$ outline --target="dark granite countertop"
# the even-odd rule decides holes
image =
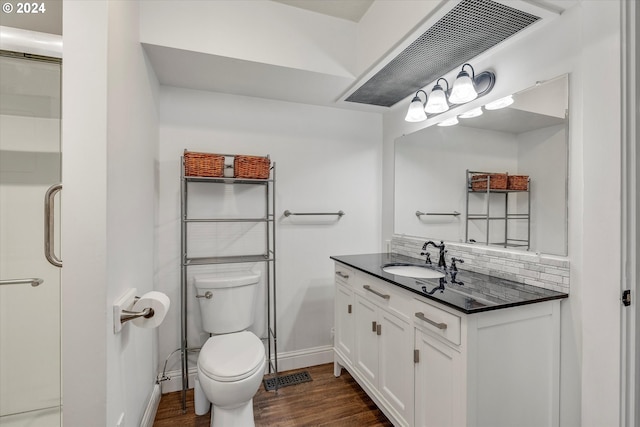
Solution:
[[[467,314],[475,313],[559,299],[567,298],[568,294],[529,285],[519,283],[458,268],[456,281],[464,284],[452,283],[449,272],[445,277],[447,282],[444,286],[444,290],[440,289],[440,279],[425,279],[400,276],[384,272],[382,266],[393,263],[424,265],[424,260],[391,253],[375,253],[354,255],[330,256],[331,259],[427,298],[438,302]],[[434,263],[433,269],[439,270]]]

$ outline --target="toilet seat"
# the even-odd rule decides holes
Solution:
[[[260,339],[252,333],[247,331],[213,336],[207,340],[201,350],[198,359],[198,366],[201,372],[211,379],[220,382],[233,382],[242,380],[254,374],[264,366],[265,351],[264,346]]]

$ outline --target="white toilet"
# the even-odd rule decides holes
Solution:
[[[255,304],[260,274],[249,271],[238,272],[194,277],[194,281],[201,310],[203,329],[212,335],[201,348],[197,364],[197,373],[200,385],[206,397],[213,405],[211,421],[211,427],[255,427],[253,412],[253,398],[262,381],[266,364],[264,345],[258,337],[246,329],[254,323]]]

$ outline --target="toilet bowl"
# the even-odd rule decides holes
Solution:
[[[202,348],[198,359],[197,368],[200,385],[206,397],[213,405],[211,421],[211,427],[254,427],[253,403],[252,399],[260,385],[262,380],[266,363],[264,346],[258,337],[247,331],[234,333],[214,336],[208,339]]]

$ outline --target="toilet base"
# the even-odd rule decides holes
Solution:
[[[210,427],[255,427],[253,408],[253,400],[251,399],[239,406],[232,408],[224,408],[213,405],[212,409],[211,422]]]

